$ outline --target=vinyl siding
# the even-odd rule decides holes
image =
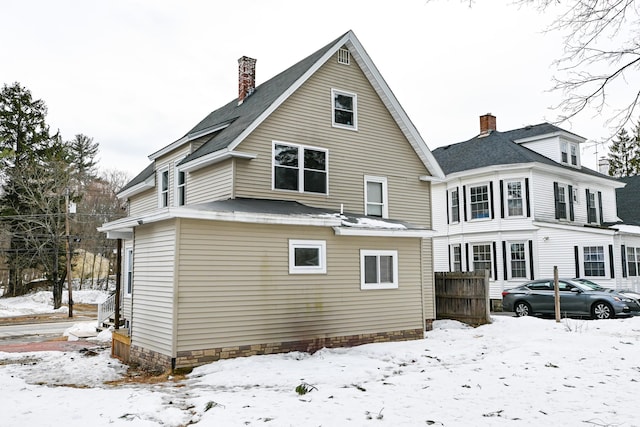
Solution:
[[[194,204],[227,199],[232,197],[233,179],[233,160],[226,161],[188,174],[187,200],[189,204]]]
[[[177,351],[183,351],[207,348],[264,343],[418,328],[422,327],[420,238],[369,238],[336,236],[331,228],[245,224],[208,221],[182,220],[179,265],[179,305],[177,325]],[[360,291],[360,249],[398,249],[399,265],[399,289]],[[327,274],[288,274],[288,239],[326,240]]]
[[[433,243],[431,239],[423,239],[421,246],[422,268],[422,280],[423,282],[422,293],[423,313],[424,319],[436,319],[435,294],[434,272],[433,265]]]
[[[428,172],[355,62],[348,66],[337,64],[335,60],[330,60],[293,94],[243,142],[236,150],[257,154],[257,158],[250,161],[237,161],[235,196],[293,200],[313,206],[330,208],[337,210],[343,205],[345,212],[364,214],[364,175],[388,177],[389,217],[408,221],[430,227],[430,183],[419,181],[419,176],[428,175]],[[307,146],[328,149],[328,165],[329,183],[327,196],[272,189],[272,144],[273,140]],[[332,127],[332,88],[357,94],[358,131]]]
[[[175,230],[173,222],[165,222],[141,226],[136,228],[135,241],[133,300],[133,314],[131,330],[133,344],[147,348],[166,355],[172,356],[172,343],[174,307],[174,286]]]
[[[153,188],[131,197],[129,200],[129,216],[134,216],[142,214],[157,208],[158,206],[158,197],[157,190]]]

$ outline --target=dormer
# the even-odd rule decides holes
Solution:
[[[561,129],[555,126],[546,124],[549,128],[549,132],[542,133],[529,137],[513,140],[517,143],[541,154],[560,164],[578,169],[581,169],[580,144],[586,141],[584,138]]]

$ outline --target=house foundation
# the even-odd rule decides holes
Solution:
[[[405,330],[334,337],[317,338],[304,340],[249,345],[222,347],[178,352],[175,360],[168,356],[132,344],[130,351],[130,361],[138,364],[145,369],[165,371],[179,369],[191,368],[223,359],[260,355],[283,353],[294,351],[313,353],[323,348],[350,347],[358,345],[381,342],[407,341],[424,338],[424,331],[420,329]],[[431,323],[428,324],[430,330]]]

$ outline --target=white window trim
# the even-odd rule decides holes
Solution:
[[[470,271],[475,271],[475,252],[474,250],[476,246],[489,246],[490,261],[489,270],[489,276],[491,280],[495,280],[493,268],[495,264],[495,255],[494,250],[492,242],[473,242],[469,244],[470,254],[469,267]]]
[[[179,170],[177,166],[181,159],[175,161],[174,166],[174,206],[179,207],[179,195],[180,187],[184,187],[184,205],[186,205],[186,201],[187,193],[186,195],[187,179],[187,173]],[[185,178],[183,186],[179,185],[179,181],[178,177],[180,172],[184,173]]]
[[[558,221],[571,221],[570,216],[570,198],[573,198],[573,195],[569,195],[569,185],[564,183],[558,182],[558,190],[561,190],[564,200],[564,207],[565,205],[564,214],[564,218],[559,218]],[[554,201],[556,196],[554,193]]]
[[[169,166],[165,166],[158,170],[158,194],[158,208],[164,208],[169,207],[170,203],[170,187],[171,189],[170,180]],[[166,191],[167,195],[167,205],[163,207],[163,198],[162,177],[164,173],[167,173],[167,187]]]
[[[526,217],[526,204],[525,179],[508,179],[504,181],[504,206],[505,218],[522,218]],[[518,215],[510,215],[509,210],[509,183],[515,183],[519,181],[521,188],[522,214]]]
[[[493,207],[491,201],[491,186],[489,182],[480,183],[469,185],[467,188],[467,192],[466,196],[468,201],[468,215],[469,221],[484,221],[491,220],[492,212]],[[488,217],[473,218],[472,202],[471,197],[471,188],[483,187],[484,186],[487,190]]]
[[[370,182],[380,183],[382,186],[382,195],[383,201],[381,206],[382,208],[382,218],[388,218],[388,195],[387,178],[385,177],[364,175],[364,193],[365,205],[364,207],[365,215],[369,215],[368,208],[368,191],[367,184]]]
[[[299,240],[289,239],[289,274],[326,274],[326,241],[322,240]],[[295,265],[295,248],[309,248],[318,249],[319,257],[319,266],[306,266],[304,267]]]
[[[530,280],[530,260],[529,258],[530,254],[528,250],[528,241],[506,241],[507,251],[507,268],[508,280],[515,280],[513,281],[522,280]],[[513,277],[512,270],[512,259],[511,244],[524,244],[525,268],[525,277]]]
[[[348,49],[342,48],[338,50],[338,63],[344,65],[350,65],[350,52]]]
[[[460,207],[461,207],[460,201],[461,201],[460,193],[460,189],[457,187],[453,187],[447,191],[449,191],[449,197],[448,206],[450,222],[452,224],[456,224],[460,223],[460,216],[462,215]],[[456,220],[453,219],[454,212],[453,205],[453,194],[455,191],[457,194],[457,207],[458,219]]]
[[[607,244],[602,244],[595,243],[591,244],[586,244],[582,245],[581,250],[582,259],[581,260],[581,267],[582,273],[585,278],[589,278],[600,279],[600,280],[610,278],[610,270],[609,259],[607,251]],[[600,276],[588,276],[585,267],[586,261],[585,248],[587,247],[602,248],[604,275]]]
[[[361,249],[360,252],[361,285],[361,290],[390,289],[394,289],[398,288],[399,273],[398,266],[398,250],[369,250]],[[393,266],[393,282],[379,283],[365,283],[365,256],[392,256]],[[378,263],[378,269],[380,264]]]
[[[338,128],[357,131],[358,129],[358,123],[357,100],[357,94],[337,89],[331,89],[331,112],[332,126]],[[353,103],[353,125],[350,126],[335,122],[335,96],[338,94],[352,97]]]
[[[271,169],[271,187],[273,191],[281,191],[293,193],[300,193],[312,195],[329,196],[329,150],[324,148],[317,147],[281,141],[272,140]],[[292,190],[276,188],[275,185],[275,167],[278,166],[275,162],[275,145],[285,145],[298,148],[298,158],[299,162],[298,171],[298,190]],[[317,151],[321,151],[325,153],[326,192],[322,193],[304,191],[304,149],[307,149]]]
[[[123,264],[125,268],[123,270],[124,295],[130,298],[132,294],[133,283],[129,283],[129,275],[130,271],[129,268],[131,264],[131,270],[133,270],[133,245],[125,245],[124,250],[124,255]],[[131,274],[131,278],[133,281],[133,274]]]
[[[453,243],[449,244],[449,255],[450,261],[449,270],[452,272],[462,272],[464,267],[463,264],[463,259],[462,244],[460,243]],[[460,266],[460,270],[456,270],[453,268],[455,264],[455,250],[456,246],[459,250],[460,260],[459,262]]]

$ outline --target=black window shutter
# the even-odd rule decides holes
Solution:
[[[599,217],[599,223],[602,224],[603,224],[603,212],[602,199],[602,195],[601,191],[598,191],[598,199]]]
[[[570,220],[573,221],[574,221],[574,214],[573,195],[573,188],[570,184],[568,187],[569,206],[569,210]]]
[[[622,269],[622,273],[623,277],[627,278],[627,270],[626,253],[626,249],[625,245],[621,245],[621,251]]]
[[[446,190],[446,204],[447,220],[447,224],[451,223],[450,222],[449,211],[449,190]]]
[[[467,219],[467,213],[466,194],[466,186],[463,186],[463,204],[464,220],[466,223]]]
[[[579,250],[578,246],[574,246],[575,266],[575,277],[578,278],[580,277],[580,265],[579,254]]]
[[[453,262],[451,254],[452,254],[452,245],[448,245],[448,251],[449,267],[449,271],[452,272],[453,270],[453,266],[452,262]]]
[[[503,180],[501,180],[499,181],[500,191],[500,206],[501,218],[504,218],[505,216],[504,207],[505,203],[504,198],[504,185]]]
[[[470,267],[469,250],[469,244],[467,243],[465,243],[465,247],[466,265],[466,270],[467,272],[471,271]]]
[[[529,187],[529,179],[527,178],[525,178],[525,187],[526,207],[526,213],[527,217],[530,217],[531,215],[530,206]]]
[[[493,255],[492,253],[493,259],[493,263],[494,275],[493,273],[494,280],[497,280],[498,279],[497,274],[498,270],[497,261],[497,245],[495,241],[493,243]]]
[[[529,239],[528,243],[529,251],[529,258],[530,276],[530,280],[535,280],[534,275],[534,269],[533,250],[533,241]]]
[[[560,214],[559,199],[558,195],[559,191],[558,183],[554,182],[553,184],[554,188],[554,192],[555,212],[555,219],[560,219]]]
[[[504,276],[503,279],[507,281],[508,274],[507,255],[506,242],[502,240],[502,244],[503,264],[503,272]]]
[[[494,204],[493,185],[493,181],[490,181],[489,184],[490,207],[490,215],[491,219],[494,219]]]
[[[610,272],[610,278],[615,278],[614,258],[614,256],[613,245],[609,245],[609,252]]]

